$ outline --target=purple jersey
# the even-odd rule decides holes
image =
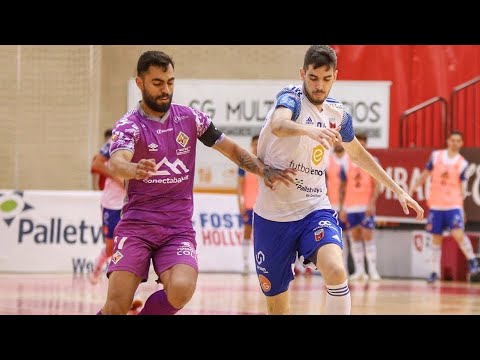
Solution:
[[[114,127],[110,155],[119,150],[127,150],[133,152],[132,162],[137,162],[143,159],[155,159],[157,166],[157,172],[150,179],[144,180],[131,179],[126,183],[127,195],[127,201],[123,208],[122,220],[138,220],[147,223],[172,227],[192,227],[193,205],[193,192],[197,138],[201,137],[208,128],[212,121],[208,115],[190,107],[172,103],[170,108],[163,118],[152,118],[145,114],[138,105],[136,109],[128,112]]]

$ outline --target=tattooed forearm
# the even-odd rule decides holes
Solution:
[[[227,137],[224,137],[223,141],[219,142],[211,147],[220,152],[244,170],[257,175],[264,179],[265,185],[273,190],[275,188],[275,184],[282,183],[288,186],[292,183],[294,183],[294,179],[291,176],[295,174],[295,170],[289,168],[282,170],[278,170],[265,165],[261,160],[252,153],[244,149]]]
[[[262,170],[260,166],[259,160],[252,154],[248,152],[243,149],[239,149],[239,150],[236,155],[237,159],[237,163],[242,169],[255,174],[259,175],[263,177]]]
[[[263,173],[263,177],[268,180],[272,180],[274,178],[278,175],[278,171],[275,169],[269,166],[265,166]]]

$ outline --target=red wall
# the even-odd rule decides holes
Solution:
[[[392,80],[391,95],[390,122],[390,147],[399,147],[399,118],[404,111],[424,101],[436,96],[443,96],[449,101],[451,91],[454,87],[480,75],[480,45],[469,46],[465,45],[335,45],[338,57],[338,80]]]

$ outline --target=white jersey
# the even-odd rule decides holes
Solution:
[[[270,221],[287,222],[300,220],[315,210],[331,208],[327,193],[325,178],[325,171],[330,153],[321,144],[306,136],[278,137],[272,133],[271,124],[271,116],[275,108],[282,106],[290,109],[293,113],[292,120],[299,124],[315,127],[324,127],[335,128],[342,125],[341,134],[344,142],[349,142],[353,140],[354,134],[351,115],[345,111],[343,104],[333,98],[327,98],[323,105],[322,113],[304,96],[301,86],[295,86],[291,85],[281,90],[277,96],[274,106],[270,110],[260,133],[257,152],[259,157],[265,164],[278,169],[292,168],[296,170],[295,183],[288,186],[278,183],[275,190],[268,188],[263,181],[259,181],[259,190],[254,209],[255,213]]]
[[[120,184],[116,181],[108,177],[105,182],[105,186],[102,192],[101,201],[102,208],[105,208],[111,210],[121,210],[123,206],[126,195],[126,191],[124,186]]]
[[[105,182],[105,186],[102,192],[101,201],[101,207],[111,210],[121,210],[123,206],[126,195],[126,190],[124,185],[108,177]],[[110,158],[109,150],[111,145],[112,140],[108,140],[102,147],[99,154],[107,159],[111,159]]]

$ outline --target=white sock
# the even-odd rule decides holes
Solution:
[[[326,285],[326,292],[325,314],[328,315],[350,315],[351,311],[351,298],[347,280],[341,284],[337,285]]]
[[[474,254],[471,242],[469,238],[466,234],[464,234],[463,241],[460,246],[460,248],[467,259],[467,260],[471,260],[477,257]]]
[[[352,239],[351,243],[351,247],[352,255],[354,262],[355,266],[355,270],[354,273],[364,274],[365,272],[364,251],[363,241],[353,241]]]
[[[376,273],[378,272],[376,266],[377,251],[376,246],[374,240],[370,240],[365,242],[365,251],[368,264],[369,273],[372,274],[372,273]]]
[[[433,272],[439,275],[440,275],[441,265],[441,249],[442,251],[441,245],[437,245],[432,243],[431,250],[431,272]]]

